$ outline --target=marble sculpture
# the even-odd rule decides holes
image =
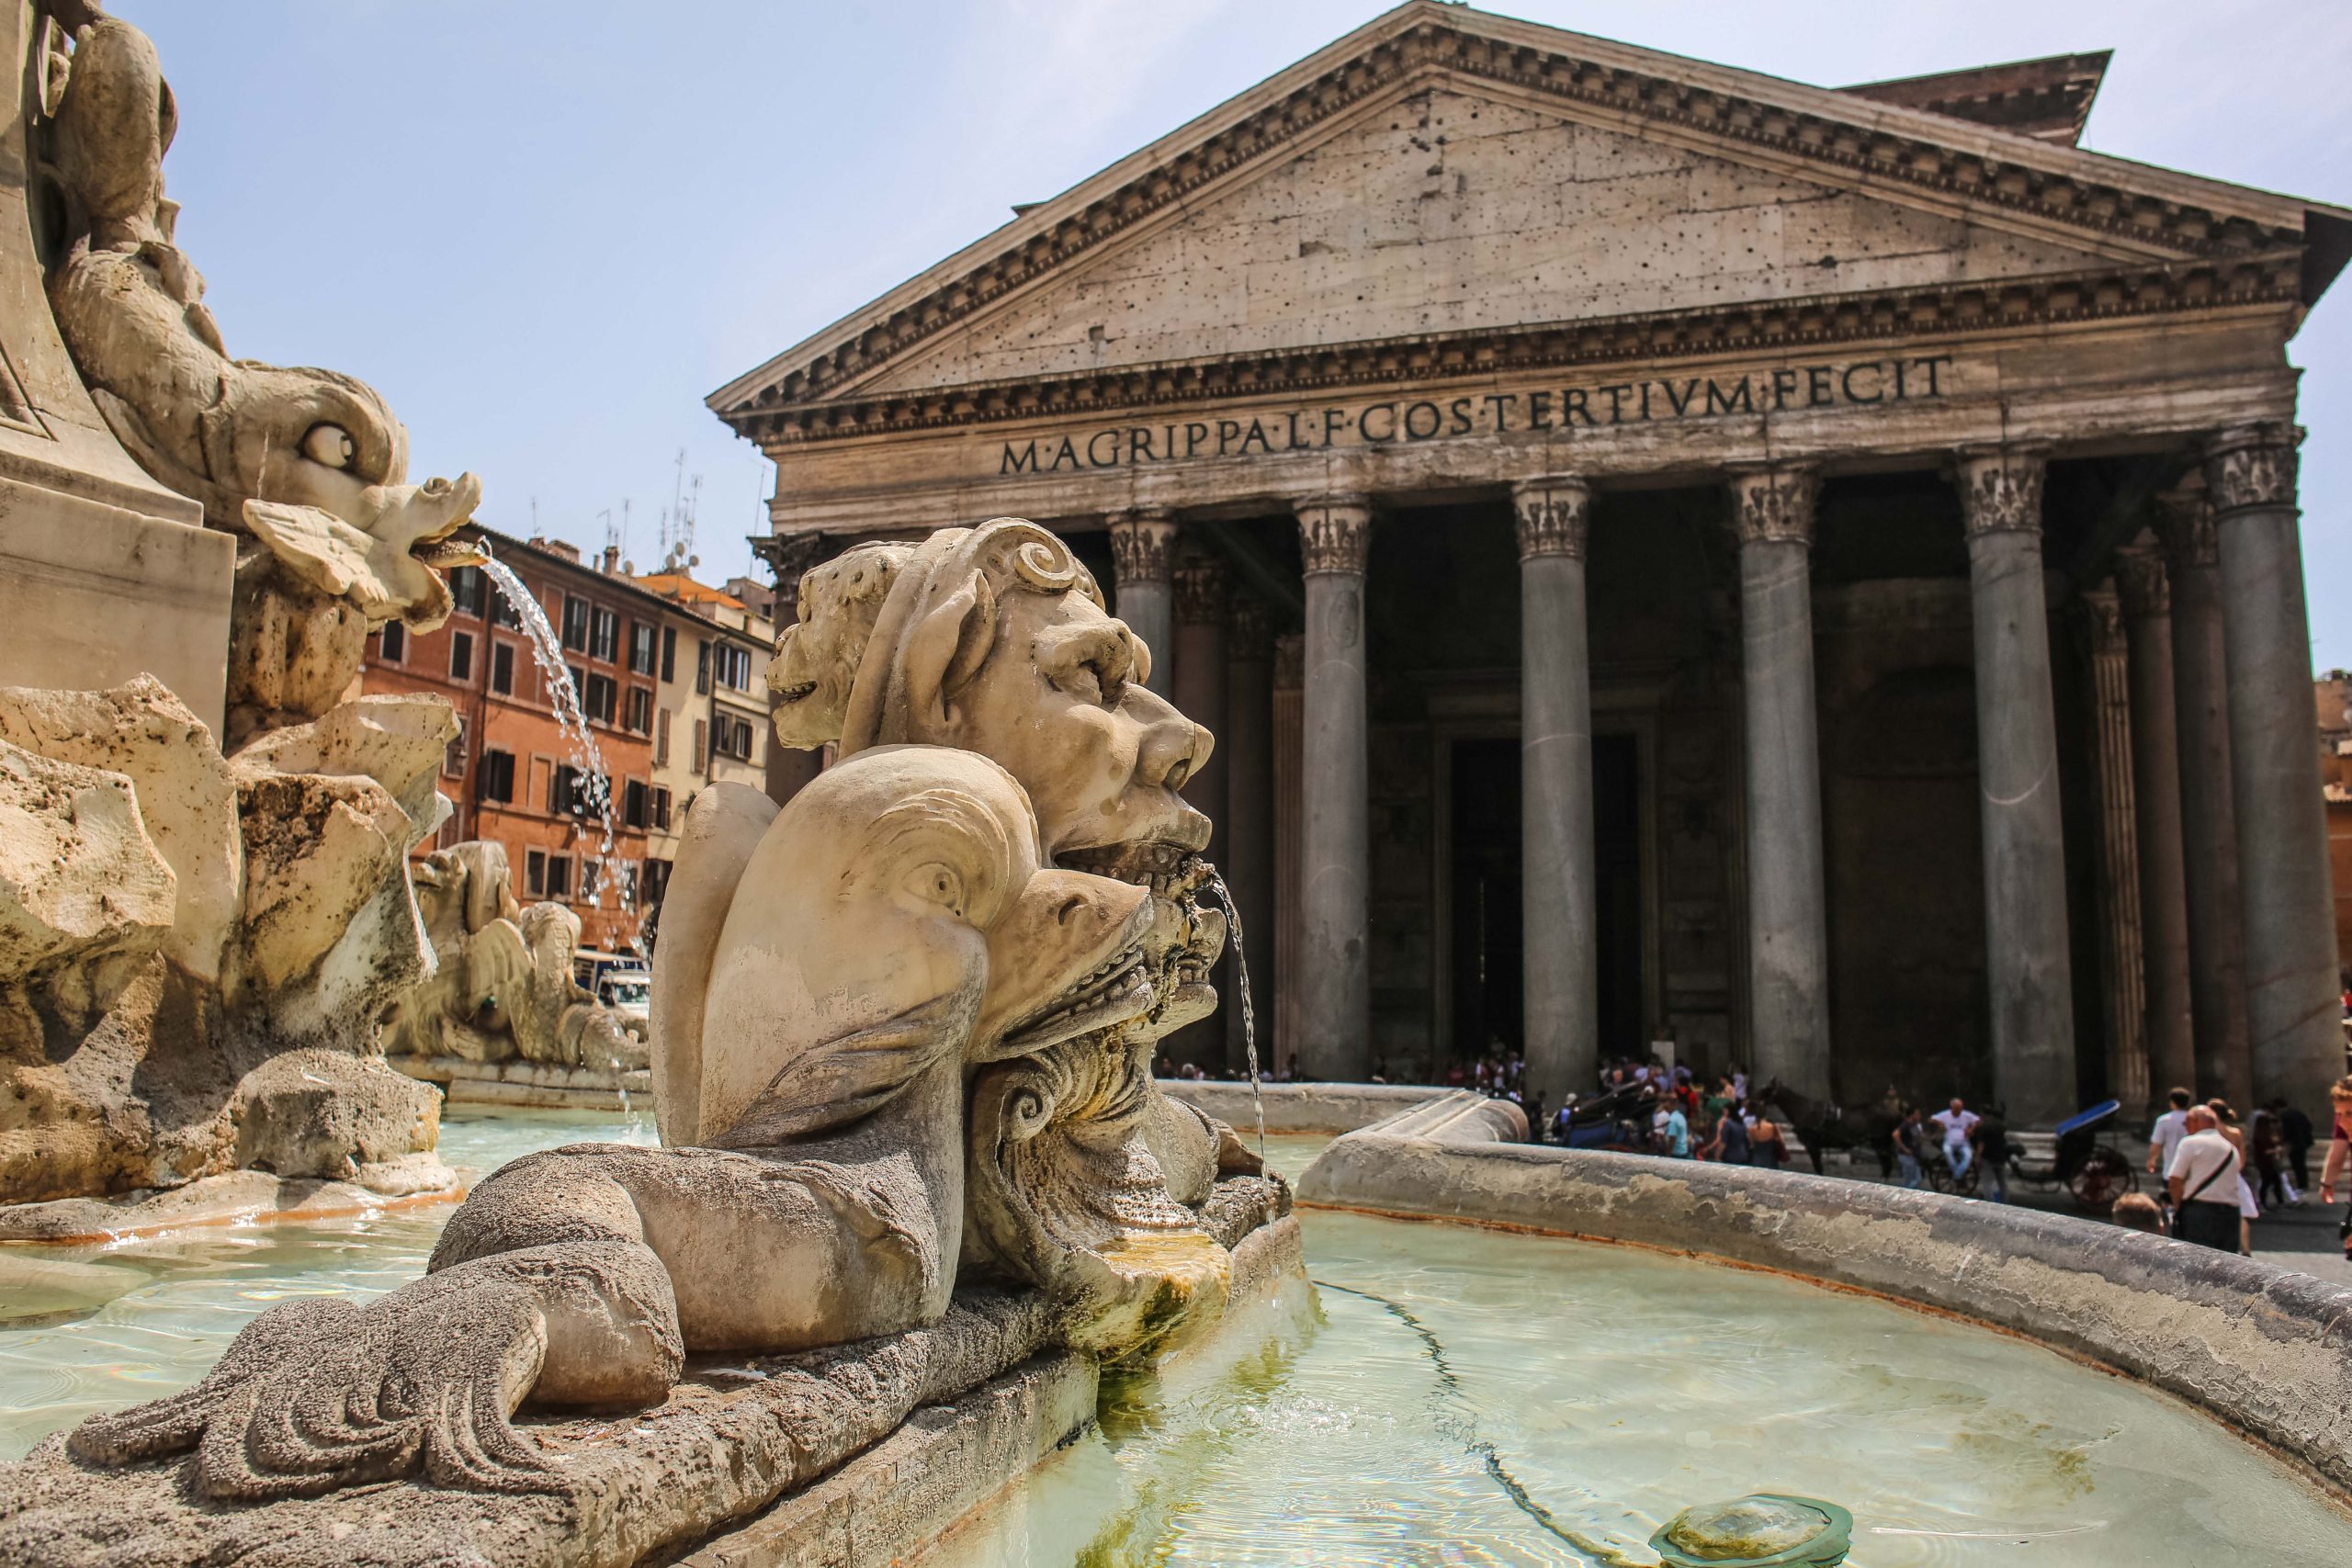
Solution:
[[[348,699],[369,629],[397,619],[423,630],[451,607],[439,570],[473,558],[451,537],[480,497],[475,479],[406,480],[406,434],[374,390],[345,375],[232,359],[203,299],[203,279],[173,241],[176,206],[164,197],[162,166],[177,115],[150,39],[125,22],[96,17],[48,64],[39,133],[59,178],[58,247],[46,284],[50,308],[76,367],[117,438],[154,478],[202,502],[205,524],[238,538],[224,734],[218,735],[151,677],[109,692],[0,691],[0,1204],[177,1187],[238,1168],[361,1181],[386,1194],[448,1184],[436,1159],[438,1096],[385,1066],[375,1031],[387,1008],[432,967],[402,864],[447,811],[435,786],[456,722],[440,698]]]

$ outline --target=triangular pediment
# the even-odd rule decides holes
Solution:
[[[2339,228],[2346,215],[2295,200],[2049,144],[1899,103],[1812,87],[1423,0],[1412,0],[1052,200],[711,395],[710,407],[750,434],[787,409],[1159,364],[1752,304],[2197,264],[2300,256],[2308,219]],[[2332,276],[2337,257],[2302,274],[2307,297]]]
[[[849,385],[864,397],[1337,345],[1388,337],[1465,333],[1862,292],[1982,284],[2030,276],[2071,276],[2114,259],[2075,245],[1563,118],[1459,82],[1440,82],[1367,107],[1332,135],[1127,239],[1066,265],[1031,289]]]

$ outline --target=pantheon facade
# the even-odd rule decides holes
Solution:
[[[1012,513],[1066,534],[1154,653],[1151,682],[1220,738],[1189,792],[1210,814],[1245,932],[1262,1043],[1303,1075],[1420,1078],[1496,1048],[1521,1048],[1548,1102],[1657,1040],[1703,1072],[1738,1062],[1821,1096],[1995,1100],[2030,1126],[2112,1093],[2136,1111],[2175,1082],[2232,1097],[2312,1096],[2345,1065],[2299,538],[2294,332],[2352,252],[2352,212],[2084,152],[2076,143],[2109,59],[2077,55],[1832,90],[1412,0],[988,235],[714,393],[709,406],[777,464],[768,555],[783,580],[853,543]],[[1179,1047],[1214,1067],[1238,1057],[1241,1011],[1229,964],[1223,1022]]]

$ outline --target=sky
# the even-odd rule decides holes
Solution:
[[[1371,0],[899,0],[866,5],[777,0],[114,0],[109,8],[155,38],[182,118],[165,174],[180,228],[232,355],[347,370],[381,389],[412,433],[412,477],[471,469],[485,480],[484,522],[600,547],[611,528],[642,570],[659,557],[663,517],[698,476],[695,546],[707,581],[750,569],[746,536],[763,528],[773,468],[703,407],[708,392],[1006,221],[1012,204],[1046,199],[1382,12]],[[1760,6],[1736,0],[1511,0],[1494,8],[1532,20],[1818,85],[1835,85],[2081,50],[2117,51],[2083,141],[2092,151],[2352,206],[2352,5],[2340,0],[1818,0]],[[2352,663],[2352,276],[2316,307],[2290,349],[2302,379],[2304,537],[2316,668]]]

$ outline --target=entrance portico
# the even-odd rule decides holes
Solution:
[[[1153,652],[1152,686],[1220,707],[1244,746],[1209,787],[1227,797],[1228,877],[1272,914],[1250,945],[1275,1060],[1317,1077],[1421,1076],[1491,1048],[1506,1017],[1548,1103],[1659,1038],[1702,1071],[1741,1062],[1813,1095],[1991,1096],[2021,1122],[2048,1122],[2119,1082],[2143,1096],[2181,1066],[2268,1094],[2333,1076],[2331,921],[2303,647],[2287,338],[2352,246],[2346,213],[2080,152],[2071,127],[1972,124],[1965,72],[1894,92],[1815,89],[1446,6],[1409,3],[1053,201],[714,395],[712,406],[777,460],[776,533],[839,545],[1010,513],[1070,535]],[[2051,620],[2109,588],[2123,581],[2132,636],[2098,657]],[[2217,518],[2210,597],[2182,570],[2181,508]],[[2159,538],[2173,547],[2169,625],[2159,645],[2147,581]],[[2184,610],[2212,604],[2227,659],[2205,662]],[[1517,975],[1520,1008],[1465,1005],[1487,974]],[[1279,689],[1283,636],[1298,637],[1298,695]],[[1482,787],[1501,757],[1515,744],[1517,789]]]

